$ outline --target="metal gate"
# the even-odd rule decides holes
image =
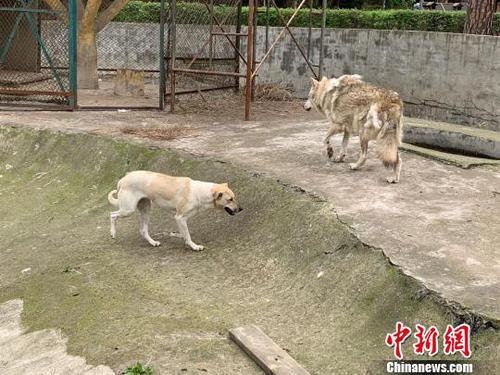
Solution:
[[[246,54],[241,49],[242,39],[247,39],[253,46],[253,27],[247,28],[247,32],[242,32],[242,6],[243,0],[170,0],[168,10],[163,20],[168,24],[167,40],[165,52],[166,68],[169,80],[164,89],[172,112],[175,105],[175,95],[225,89],[239,89],[240,79],[246,78],[248,88],[252,85],[251,71],[253,66],[252,56],[248,57],[248,47]],[[253,17],[254,6],[252,0],[250,0],[250,13]],[[246,119],[249,115],[249,103],[247,103]],[[248,24],[253,25],[250,16]]]
[[[71,109],[76,106],[76,0],[70,0],[64,2],[45,0],[0,0],[0,105],[17,106],[31,106],[44,108]]]

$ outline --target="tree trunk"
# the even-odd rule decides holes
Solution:
[[[468,6],[465,25],[464,29],[464,33],[472,34],[491,35],[493,34],[492,27],[493,19],[495,12],[496,0],[470,0]]]
[[[98,75],[97,56],[96,35],[95,31],[91,30],[89,31],[79,32],[78,37],[77,66],[77,74],[78,88],[83,89],[98,89]]]

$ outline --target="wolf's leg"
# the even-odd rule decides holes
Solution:
[[[367,158],[368,144],[369,140],[365,138],[361,138],[363,139],[360,139],[361,150],[359,158],[357,162],[349,164],[350,168],[353,170],[359,169],[365,162]]]
[[[397,158],[398,158],[396,163],[394,166],[393,171],[394,175],[386,178],[386,181],[389,183],[398,183],[400,179],[400,174],[402,166],[402,161],[400,155],[400,154],[398,151]]]
[[[333,156],[333,149],[330,143],[330,138],[336,134],[342,132],[342,127],[339,125],[334,123],[328,131],[326,136],[324,140],[324,142],[327,147],[327,156],[330,160]]]
[[[139,218],[140,226],[139,230],[142,237],[147,240],[150,245],[155,246],[160,246],[160,242],[152,239],[149,234],[149,224],[151,208],[151,201],[145,198],[140,200],[137,206],[140,214]]]
[[[204,247],[200,245],[195,244],[192,240],[188,229],[187,222],[186,218],[180,215],[175,215],[175,219],[179,228],[180,233],[182,234],[186,244],[188,246],[193,250],[198,251],[200,251],[204,249]]]
[[[344,132],[342,143],[342,147],[340,153],[335,157],[334,161],[337,162],[341,162],[343,161],[345,157],[347,152],[347,148],[349,143],[350,134],[346,129]]]

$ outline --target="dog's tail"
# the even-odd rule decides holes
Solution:
[[[108,195],[108,200],[110,204],[116,207],[118,207],[118,199],[114,196],[117,194],[117,190],[112,190]]]
[[[384,124],[377,137],[376,150],[377,156],[383,163],[385,167],[393,167],[399,162],[399,147],[402,143],[403,131],[403,116],[401,112],[399,118],[389,118]]]

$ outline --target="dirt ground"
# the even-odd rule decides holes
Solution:
[[[89,365],[106,365],[118,371],[136,361],[149,362],[159,374],[260,374],[260,370],[227,338],[227,329],[244,324],[257,324],[313,374],[373,374],[379,360],[392,358],[392,351],[382,343],[396,320],[437,326],[466,321],[478,329],[473,338],[474,358],[484,365],[484,373],[494,373],[500,354],[500,335],[479,317],[496,324],[498,309],[498,214],[499,172],[491,167],[465,170],[405,152],[401,185],[386,185],[382,179],[386,172],[372,159],[364,171],[349,172],[346,165],[326,164],[320,145],[326,125],[320,117],[301,111],[301,102],[260,103],[251,122],[242,121],[241,100],[229,95],[208,101],[198,98],[178,102],[178,113],[144,112],[83,112],[73,113],[17,112],[0,113],[0,303],[23,298],[22,324],[30,333],[55,327],[68,339],[68,354],[84,357]],[[205,180],[228,181],[246,210],[232,218],[216,212],[196,217],[190,225],[194,240],[208,246],[201,254],[186,250],[180,241],[166,235],[175,224],[169,214],[155,210],[152,234],[162,242],[161,248],[151,248],[139,237],[136,219],[119,221],[117,241],[109,239],[107,193],[127,170],[148,169]],[[170,135],[176,126],[180,136],[164,140],[144,138],[166,127]],[[122,132],[131,126],[142,130],[133,134]],[[357,147],[353,144],[348,158],[353,158]]]

